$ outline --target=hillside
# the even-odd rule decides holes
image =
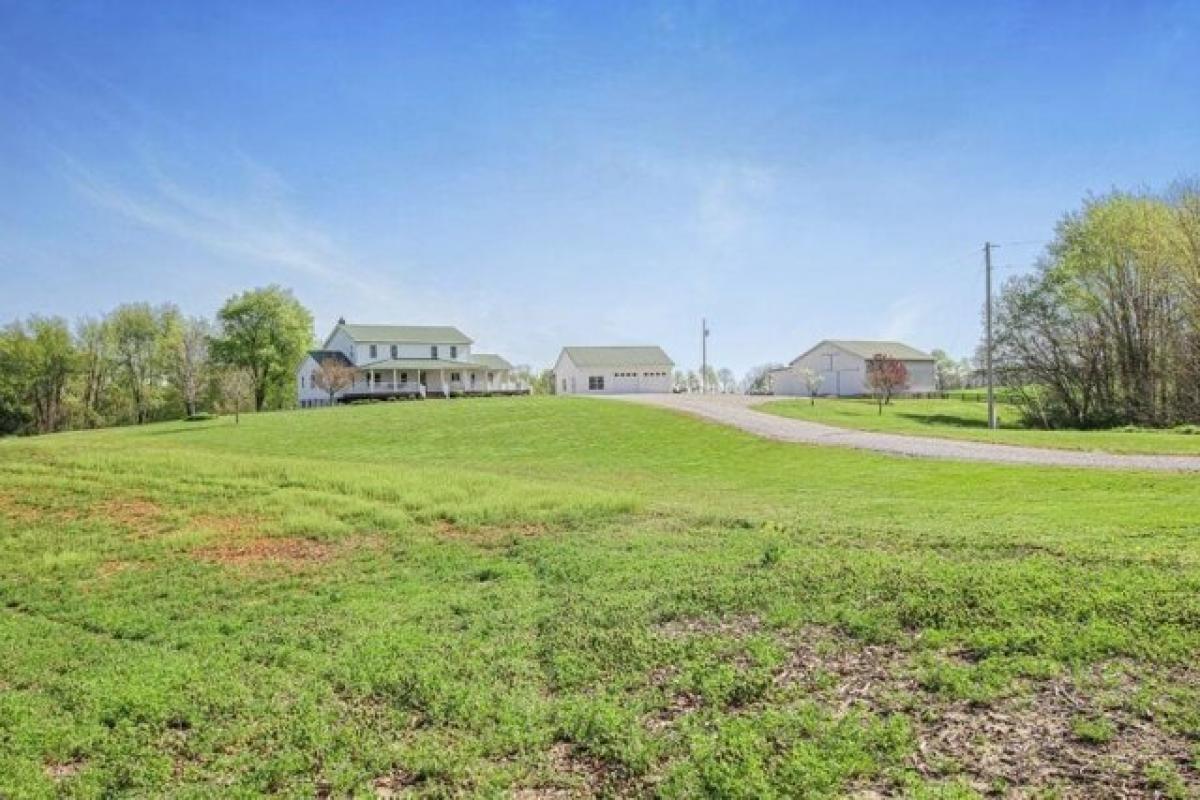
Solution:
[[[1200,497],[1194,476],[1071,471],[923,461],[770,442],[667,412],[620,403],[558,398],[491,399],[314,410],[0,441],[0,796],[275,794],[289,796],[515,795],[832,796],[871,791],[964,796],[998,787],[1060,788],[1067,797],[1196,793],[1200,752]]]

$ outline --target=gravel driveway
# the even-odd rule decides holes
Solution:
[[[1200,456],[1136,455],[1050,449],[850,430],[756,411],[751,408],[774,399],[769,397],[736,395],[641,394],[608,396],[617,399],[676,410],[735,427],[762,437],[780,441],[856,448],[906,456],[1018,464],[1029,464],[1070,467],[1167,471],[1200,471]]]

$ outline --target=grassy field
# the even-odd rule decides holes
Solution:
[[[1200,498],[1195,477],[932,462],[775,443],[653,408],[587,399],[517,398],[372,405],[152,426],[0,442],[0,796],[516,796],[817,797],[862,796],[967,797],[1011,790],[1065,797],[1194,796],[1200,784]]]
[[[848,428],[903,434],[982,441],[1006,444],[1119,453],[1200,454],[1200,435],[1194,427],[1164,430],[1138,429],[1121,429],[1086,431],[1029,429],[1021,426],[1017,409],[1010,405],[998,404],[999,431],[988,430],[986,403],[959,400],[895,399],[879,414],[877,404],[871,399],[819,398],[814,405],[808,400],[776,400],[761,406],[760,411]]]

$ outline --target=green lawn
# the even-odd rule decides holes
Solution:
[[[0,442],[0,797],[225,796],[498,796],[837,797],[856,792],[951,798],[1011,790],[1071,796],[1194,796],[1200,783],[1200,496],[1194,476],[1059,470],[928,461],[775,443],[662,410],[608,401],[565,398],[499,398],[337,408],[64,435]]]
[[[843,427],[863,430],[1053,448],[1121,453],[1148,453],[1200,455],[1200,434],[1195,427],[1163,430],[1141,429],[1120,429],[1087,431],[1030,429],[1022,426],[1017,408],[1006,404],[998,404],[999,430],[992,431],[987,428],[986,403],[958,400],[895,399],[880,412],[876,403],[869,399],[818,398],[814,405],[808,400],[776,400],[759,407],[760,411]]]

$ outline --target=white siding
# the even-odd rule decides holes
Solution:
[[[325,404],[329,399],[328,393],[314,386],[312,379],[313,374],[319,366],[311,356],[306,356],[297,372],[297,396],[298,404],[303,406],[314,403]],[[335,397],[340,397],[342,393],[338,393]]]
[[[393,343],[383,342],[363,342],[354,344],[352,360],[359,366],[382,360],[399,359],[430,359],[433,345],[429,344],[395,344],[396,356],[391,355]],[[470,345],[453,345],[441,343],[436,345],[439,360],[469,361]],[[371,346],[376,346],[376,355],[372,357],[370,351]],[[456,348],[456,356],[451,357],[451,347]]]
[[[634,367],[578,368],[564,352],[554,367],[555,392],[559,394],[593,394],[670,393],[672,385],[672,365]],[[589,388],[591,378],[602,378],[603,390]]]
[[[866,360],[832,345],[823,345],[811,353],[805,354],[786,369],[772,373],[773,394],[789,396],[808,396],[808,391],[802,371],[809,368],[823,377],[818,395],[839,396],[859,396],[871,393],[866,384]],[[927,393],[935,391],[934,362],[904,360],[909,378],[908,393]]]

